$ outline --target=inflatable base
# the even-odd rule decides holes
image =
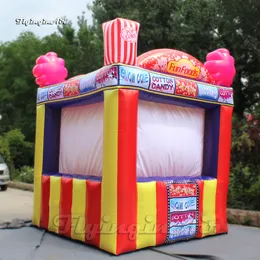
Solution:
[[[222,211],[216,211],[217,191],[218,180],[211,177],[185,178],[163,177],[153,178],[138,178],[132,195],[125,203],[135,205],[125,212],[120,212],[120,208],[116,208],[117,222],[112,222],[110,216],[101,216],[101,198],[102,182],[101,178],[92,176],[86,177],[62,174],[45,175],[45,173],[42,177],[42,206],[39,227],[61,235],[93,245],[116,255],[143,248],[169,243],[220,234],[228,232],[226,219],[222,219],[225,215],[225,206]],[[221,223],[216,222],[221,219]]]

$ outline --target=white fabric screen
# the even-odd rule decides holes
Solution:
[[[137,177],[168,176],[200,176],[202,171],[204,130],[204,110],[150,102],[140,100],[138,110],[138,127],[137,156]],[[60,160],[59,171],[62,173],[102,176],[103,150],[103,123],[104,103],[98,103],[86,106],[63,108],[61,116],[60,151]]]
[[[204,109],[190,108],[139,100],[138,116],[137,169],[138,177],[147,177],[158,176],[162,177],[171,176],[200,176],[202,172],[204,135]]]
[[[93,104],[84,106],[63,108],[61,115],[60,144],[60,152],[59,173],[80,174],[98,176],[102,176],[103,146],[103,124],[104,104],[102,103]]]

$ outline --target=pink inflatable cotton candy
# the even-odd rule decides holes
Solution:
[[[58,55],[54,52],[50,52],[45,55],[41,56],[36,60],[36,64],[33,69],[33,74],[36,79],[36,84],[37,84],[41,87],[59,83],[64,81],[68,75],[68,72],[65,66],[65,62],[62,58],[58,58]]]
[[[206,61],[204,65],[215,81],[217,85],[219,85],[229,87],[232,85],[236,72],[234,59],[230,54],[229,50],[225,49],[218,49],[214,51],[209,53],[208,53],[206,57]]]

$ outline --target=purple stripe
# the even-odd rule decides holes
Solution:
[[[217,178],[218,155],[219,130],[220,122],[220,106],[217,107],[217,108],[206,110],[205,125],[204,149],[203,162],[203,171],[202,175],[205,176],[211,176]]]
[[[137,178],[137,182],[144,182],[161,181],[165,181],[163,182],[170,181],[175,181],[194,180],[192,181],[201,180],[210,180],[215,178],[208,176],[190,177],[173,177],[175,176],[163,177],[156,176],[154,177],[139,177]],[[53,173],[44,173],[43,175],[49,176],[53,176],[69,178],[74,178],[79,179],[96,181],[101,182],[103,177],[85,175],[75,174],[71,174]]]
[[[61,109],[57,108],[51,108],[47,105],[46,104],[45,111],[45,115],[44,136],[44,142],[43,163],[43,172],[55,172],[59,171],[59,149],[60,131]]]

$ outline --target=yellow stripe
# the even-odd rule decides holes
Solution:
[[[59,221],[60,215],[59,217],[60,211],[60,197],[61,181],[61,177],[50,176],[50,189],[49,208],[49,219],[48,230],[52,232],[58,233],[59,229]]]
[[[148,182],[146,183],[137,183],[138,195],[137,221],[137,228],[138,226],[137,234],[137,238],[136,245],[137,249],[138,249],[150,246],[156,246],[156,182]]]
[[[73,97],[63,98],[59,100],[53,100],[42,102],[37,104],[38,106],[43,104],[54,103],[58,103],[63,101],[76,99],[88,96],[93,95],[99,92],[109,90],[128,89],[132,89],[141,91],[157,95],[170,97],[188,100],[190,100],[203,103],[215,104],[224,106],[233,107],[235,106],[231,104],[222,103],[220,102],[216,102],[205,100],[199,99],[186,97],[184,96],[179,96],[174,94],[170,94],[159,92],[154,91],[146,89],[140,87],[128,86],[112,86],[114,87],[108,86],[110,87],[103,87],[99,89],[86,94],[84,94],[77,96]]]
[[[86,180],[74,179],[73,178],[73,183],[72,204],[72,208],[71,215],[72,213],[71,238],[74,239],[79,240],[83,242],[85,242],[85,229],[86,223],[85,219],[86,213]]]
[[[202,232],[202,237],[203,237],[216,234],[216,196],[217,180],[205,180],[204,183],[203,199],[203,203]]]
[[[44,134],[45,105],[41,105],[37,107],[36,130],[35,151],[35,156],[34,177],[34,201],[33,212],[32,223],[37,226],[41,225],[40,224],[41,206],[41,187],[42,179],[43,157]]]
[[[118,90],[108,90],[104,92],[104,129],[103,152],[103,169],[101,199],[101,216],[100,239],[100,248],[116,255],[116,246],[117,208],[117,160],[118,148],[117,150],[118,142]]]

